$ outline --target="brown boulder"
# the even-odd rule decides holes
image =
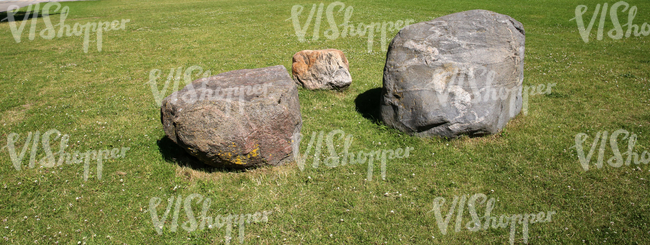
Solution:
[[[293,160],[292,143],[292,136],[300,132],[302,122],[297,90],[285,68],[281,65],[265,68],[236,70],[197,80],[164,99],[161,108],[161,119],[165,133],[174,142],[206,164],[220,167],[241,168],[269,165],[280,165]]]
[[[293,57],[292,72],[294,81],[298,85],[311,90],[323,89],[328,90],[342,90],[350,86],[352,80],[349,71],[348,61],[342,51],[334,49],[328,49],[326,50],[304,50],[296,53]]]

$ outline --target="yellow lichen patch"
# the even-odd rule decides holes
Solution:
[[[225,152],[227,153],[220,152],[216,154],[223,159],[224,159],[237,165],[246,165],[251,158],[254,158],[259,157],[260,153],[259,154],[260,149],[258,144],[256,144],[254,149],[248,153],[244,155],[238,155],[234,156],[233,152]],[[233,146],[235,145],[233,142]]]
[[[256,145],[254,150],[253,150],[248,154],[252,157],[257,157],[259,154],[259,147],[260,146]]]
[[[232,162],[238,165],[245,165],[244,161],[241,159],[246,157],[238,156],[237,156]]]

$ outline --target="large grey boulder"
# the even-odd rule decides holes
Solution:
[[[419,136],[431,136],[456,137],[462,135],[476,136],[496,133],[502,129],[508,121],[521,111],[525,34],[522,24],[508,16],[485,10],[472,10],[444,16],[436,19],[407,26],[398,33],[389,46],[384,71],[381,110],[382,120],[388,125],[408,133]]]
[[[348,61],[342,51],[334,49],[328,49],[324,50],[305,50],[295,53],[292,59],[292,72],[294,80],[296,84],[310,90],[343,90],[347,88],[351,85],[352,79],[350,74]]]
[[[161,108],[161,119],[165,133],[174,142],[206,164],[220,167],[241,168],[269,165],[280,165],[293,160],[292,145],[292,136],[300,132],[302,122],[297,89],[285,68],[280,65],[267,68],[236,70],[197,80],[164,99]]]

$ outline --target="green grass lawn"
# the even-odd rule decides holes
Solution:
[[[587,155],[597,132],[624,129],[638,136],[634,152],[650,151],[650,36],[611,39],[606,33],[614,27],[608,13],[602,41],[596,38],[599,20],[595,21],[588,44],[583,41],[574,19],[578,4],[589,6],[583,17],[587,25],[598,1],[543,0],[539,1],[421,1],[344,1],[345,7],[353,6],[352,23],[383,22],[412,19],[417,23],[464,10],[485,9],[508,15],[523,23],[526,32],[525,85],[557,83],[551,94],[530,96],[528,113],[512,119],[501,133],[486,137],[450,139],[413,137],[385,126],[375,118],[386,53],[380,47],[380,35],[375,34],[372,52],[368,52],[368,36],[326,39],[323,32],[329,27],[324,10],[318,40],[313,40],[314,19],[305,34],[306,42],[299,42],[290,17],[292,5],[304,5],[299,24],[303,25],[315,1],[263,1],[109,0],[62,3],[70,8],[65,23],[71,25],[128,19],[124,29],[103,32],[101,53],[97,48],[96,34],[90,33],[88,51],[84,53],[84,35],[44,39],[38,34],[46,27],[43,16],[26,21],[20,43],[15,42],[9,22],[0,22],[0,148],[0,214],[0,243],[27,244],[106,244],[222,244],[228,231],[234,245],[239,243],[241,225],[226,225],[188,231],[181,228],[192,226],[185,207],[190,204],[198,223],[204,201],[185,199],[194,193],[211,200],[207,215],[213,217],[267,212],[267,221],[244,225],[243,242],[252,244],[508,244],[511,227],[472,232],[465,227],[472,218],[465,204],[460,231],[456,231],[457,213],[451,214],[446,234],[442,234],[433,208],[434,198],[446,198],[441,213],[445,217],[454,198],[482,193],[495,200],[492,216],[556,211],[549,223],[529,224],[528,244],[650,244],[650,168],[647,164],[613,167],[605,162],[614,155],[607,139],[602,169],[594,166],[599,150],[595,149],[588,172],[582,169],[575,146],[575,136],[581,132],[590,136],[583,146]],[[413,147],[408,158],[387,160],[386,180],[382,180],[377,159],[372,180],[367,180],[367,165],[325,166],[322,161],[330,155],[324,146],[319,168],[313,168],[313,148],[302,172],[297,164],[240,171],[211,170],[196,165],[166,139],[160,121],[160,111],[148,83],[150,71],[160,69],[159,90],[170,70],[197,65],[216,74],[228,71],[284,65],[290,73],[292,55],[302,49],[341,49],[349,59],[353,83],[345,92],[299,90],[303,122],[301,152],[306,151],[312,132],[340,130],[353,137],[349,152],[384,150]],[[6,145],[12,132],[20,136],[15,150],[19,155],[29,132],[42,134],[52,128],[69,135],[67,153],[128,147],[122,158],[104,160],[101,181],[93,159],[84,182],[84,164],[66,164],[54,167],[29,167],[32,145],[26,146],[21,170],[17,172]],[[156,215],[162,220],[170,198],[175,197],[161,235],[154,229],[149,202],[161,199]],[[628,0],[629,5],[639,8],[633,23],[650,22],[650,1]],[[523,244],[522,225],[517,224],[514,243]],[[172,233],[174,211],[180,195],[177,229]],[[47,156],[39,141],[34,159],[38,160]],[[53,137],[50,143],[53,152],[58,152],[60,140]],[[625,152],[628,141],[619,136],[618,148]],[[33,20],[36,24],[35,40],[28,40]],[[619,12],[619,23],[627,23],[627,12]],[[50,15],[53,24],[58,24],[61,14]],[[343,147],[343,139],[334,142],[338,153]],[[339,25],[343,20],[343,11],[334,16]],[[485,211],[484,203],[476,208],[480,217]],[[26,7],[15,16],[22,21]],[[388,32],[389,41],[398,31]]]

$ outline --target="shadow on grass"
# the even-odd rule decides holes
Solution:
[[[219,172],[240,172],[247,171],[244,169],[229,168],[221,167],[217,167],[209,165],[204,164],[197,158],[193,156],[188,153],[183,149],[166,136],[156,142],[159,148],[159,151],[166,161],[175,163],[182,167],[187,167],[197,171],[208,172],[206,173]]]
[[[61,14],[59,13],[55,13],[45,14],[44,15],[42,11],[40,11],[34,16],[33,11],[20,11],[16,12],[13,12],[13,16],[14,22],[22,21],[26,21],[35,18],[41,18],[45,16],[55,16]],[[0,23],[6,22],[10,22],[8,12],[0,12]]]
[[[359,94],[355,100],[356,110],[358,112],[365,118],[370,120],[374,123],[381,124],[380,101],[382,90],[382,88],[375,88],[366,91],[366,92]]]

